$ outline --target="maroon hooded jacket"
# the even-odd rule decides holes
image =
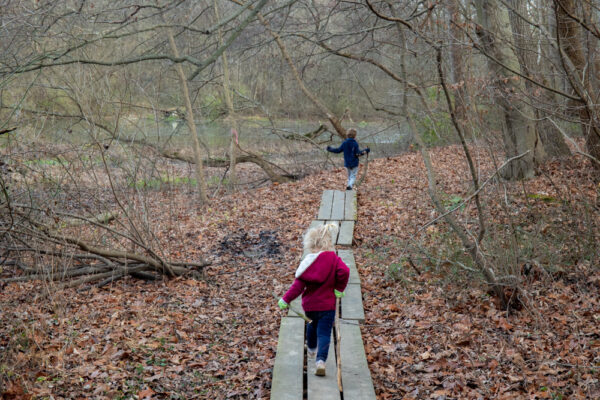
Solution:
[[[302,306],[305,311],[326,311],[335,310],[335,300],[334,289],[343,292],[347,285],[349,277],[349,269],[343,261],[336,255],[334,251],[325,251],[327,252],[314,253],[308,254],[302,261],[295,274],[296,278],[291,286],[282,298],[288,304],[302,294]]]

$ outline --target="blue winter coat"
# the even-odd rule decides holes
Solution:
[[[339,153],[343,151],[344,155],[344,166],[347,168],[356,168],[359,164],[359,160],[358,156],[363,154],[364,150],[361,151],[357,142],[354,138],[346,138],[342,143],[340,147],[336,148],[329,146],[327,148],[328,151],[335,153]]]

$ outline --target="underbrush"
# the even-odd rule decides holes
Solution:
[[[600,251],[600,239],[598,221],[598,211],[591,203],[556,199],[547,195],[542,196],[524,195],[513,198],[512,212],[496,203],[484,205],[494,217],[488,215],[487,232],[481,244],[481,250],[492,268],[499,283],[505,287],[505,292],[515,300],[511,304],[520,310],[524,303],[530,303],[526,287],[533,281],[541,280],[551,286],[555,280],[575,277],[580,282],[586,282],[586,275],[598,271],[598,255]],[[387,264],[385,275],[389,279],[403,282],[421,273],[433,273],[441,286],[451,283],[457,286],[469,287],[476,282],[482,287],[486,287],[485,277],[478,269],[458,238],[443,222],[428,227],[410,240],[401,240],[397,238],[384,236],[376,239],[375,243],[384,242],[388,245],[374,247],[379,255],[394,254],[393,261]]]
[[[591,185],[583,162],[547,167],[553,182],[541,176],[524,184],[506,185],[506,191],[485,191],[486,232],[481,249],[509,294],[521,301],[523,308],[509,313],[492,298],[483,277],[444,223],[427,224],[437,216],[429,200],[421,160],[413,152],[396,158],[373,160],[365,184],[358,189],[359,215],[355,230],[355,256],[360,275],[366,321],[360,328],[379,399],[440,397],[468,399],[487,398],[597,398],[600,391],[599,326],[600,272],[598,268],[598,209],[594,206],[596,186]],[[161,253],[179,260],[209,256],[214,263],[203,271],[205,279],[161,279],[151,283],[128,279],[80,292],[73,289],[57,290],[47,281],[6,284],[0,293],[0,375],[6,392],[22,395],[130,399],[146,395],[161,398],[268,398],[281,316],[272,292],[280,294],[291,281],[302,249],[301,236],[318,209],[322,190],[339,187],[346,177],[343,169],[318,173],[298,182],[271,186],[220,197],[207,206],[199,206],[190,192],[163,180],[163,176],[191,176],[189,172],[166,174],[159,168],[130,175],[147,181],[160,176],[161,187],[136,190],[121,179],[118,193],[126,211],[144,211],[132,222],[152,229],[152,243],[160,243]],[[432,149],[440,166],[444,205],[454,207],[467,197],[469,181],[457,165],[463,165],[456,148]],[[110,192],[91,181],[74,201],[65,192],[76,193],[66,185],[61,187],[64,197],[56,196],[62,204],[86,205],[85,212],[93,216],[96,205],[114,205]],[[456,211],[462,223],[474,230],[477,222],[470,203]],[[130,221],[121,215],[110,227],[127,227]],[[482,177],[494,168],[482,162]],[[57,308],[47,305],[56,294]],[[71,227],[82,236],[89,231]],[[99,192],[108,197],[93,198]],[[42,200],[42,189],[35,193]]]

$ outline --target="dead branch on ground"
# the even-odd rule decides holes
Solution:
[[[3,265],[12,265],[21,270],[21,274],[0,280],[0,282],[18,282],[34,280],[61,281],[57,288],[77,287],[88,284],[102,286],[127,276],[143,279],[157,279],[162,276],[173,277],[186,275],[201,278],[202,269],[211,264],[204,260],[187,262],[166,260],[161,258],[151,249],[122,233],[116,235],[113,229],[102,224],[108,221],[99,221],[89,226],[100,230],[100,240],[95,241],[81,235],[82,225],[75,226],[78,232],[74,234],[74,226],[62,224],[61,213],[54,213],[49,209],[43,210],[28,206],[13,205],[1,209],[0,220],[8,219],[8,207],[12,220],[11,229],[7,232],[0,243],[4,261]],[[85,222],[89,220],[84,217],[68,219]]]

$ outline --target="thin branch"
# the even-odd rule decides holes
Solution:
[[[196,69],[187,79],[191,81],[207,67],[216,61],[226,49],[230,47],[233,42],[266,4],[268,0],[262,0],[254,7],[248,6],[252,10],[247,17],[234,31],[220,48],[217,49],[211,56],[201,63],[197,65]]]
[[[504,167],[514,161],[523,157],[532,151],[528,150],[521,154],[508,159],[499,167],[498,167],[490,177],[479,186],[478,190],[466,198],[460,203],[443,214],[428,222],[418,229],[415,233],[418,233],[434,223],[457,210],[462,207],[467,203],[474,197],[478,195],[479,193]]]

